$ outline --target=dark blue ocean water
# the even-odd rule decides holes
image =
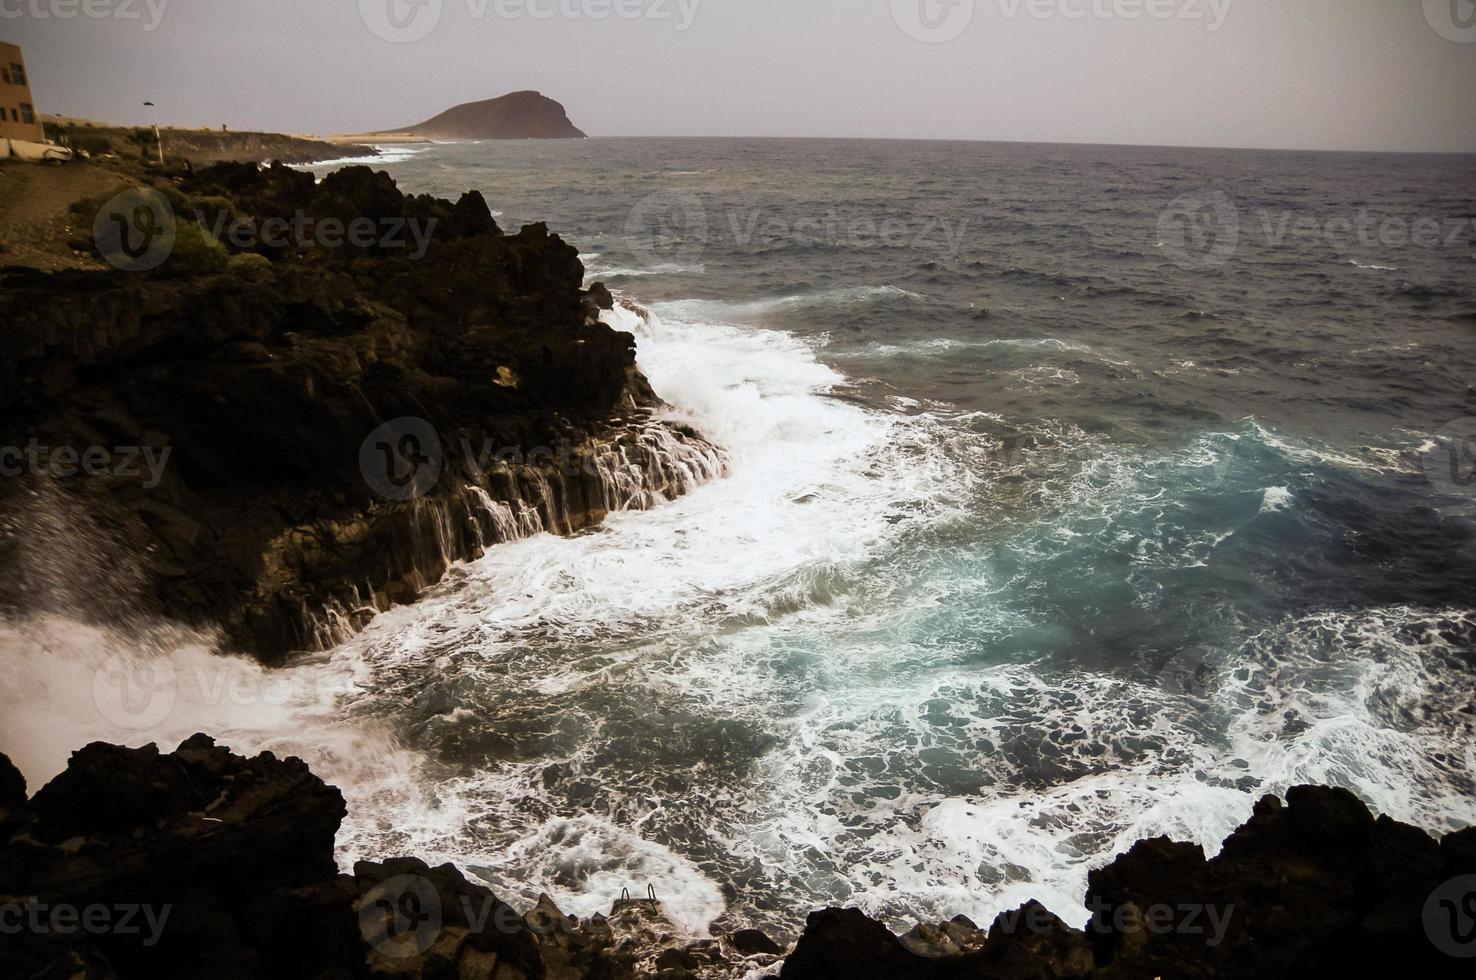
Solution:
[[[732,452],[732,476],[654,513],[615,517],[598,533],[504,545],[335,654],[363,683],[347,715],[391,733],[394,758],[356,768],[343,856],[406,851],[471,864],[501,892],[550,894],[582,914],[650,881],[695,932],[714,919],[793,930],[812,906],[853,903],[903,923],[966,912],[981,921],[1032,896],[1076,921],[1086,873],[1143,836],[1166,833],[1214,847],[1262,795],[1305,781],[1348,786],[1379,810],[1437,831],[1476,823],[1476,485],[1476,158],[964,143],[705,140],[450,144],[395,152],[381,165],[408,189],[449,196],[480,189],[507,230],[539,220],[580,248],[589,274],[644,310],[616,317],[639,337],[641,365],[672,409]]]

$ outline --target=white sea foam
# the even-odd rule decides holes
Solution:
[[[1260,512],[1262,514],[1279,512],[1288,509],[1293,501],[1293,495],[1287,487],[1269,487],[1264,492]]]
[[[883,300],[923,301],[926,296],[892,285],[846,287],[810,293],[801,293],[749,301],[689,300],[674,301],[663,305],[664,312],[671,318],[697,322],[747,323],[815,307],[863,305]]]
[[[298,165],[297,169],[307,170],[317,173],[320,179],[325,174],[334,170],[353,165],[391,165],[408,161],[430,148],[423,145],[383,144],[374,146],[380,153],[369,156],[351,156],[309,164]]]
[[[886,359],[902,355],[925,355],[948,356],[961,351],[982,350],[997,348],[1028,350],[1042,350],[1081,353],[1092,353],[1092,348],[1085,344],[1054,338],[992,338],[984,340],[966,340],[944,337],[936,337],[905,343],[892,343],[874,342],[867,345],[860,351],[861,356],[879,359]]]
[[[659,263],[648,266],[624,266],[608,267],[595,263],[586,263],[586,281],[620,278],[639,278],[651,276],[684,274],[701,275],[706,273],[705,265],[698,263]]]
[[[977,411],[952,418],[869,410],[844,397],[848,381],[790,333],[719,323],[690,304],[658,304],[649,320],[620,307],[608,317],[637,336],[639,365],[681,419],[729,449],[733,475],[652,512],[613,515],[599,531],[569,538],[542,535],[495,548],[413,606],[390,611],[341,649],[286,673],[286,692],[222,707],[216,670],[228,669],[247,692],[270,673],[240,660],[221,668],[206,638],[168,634],[142,648],[60,618],[7,625],[0,647],[24,669],[0,674],[0,751],[15,747],[33,784],[63,764],[58,749],[92,739],[171,742],[203,728],[240,750],[299,754],[347,794],[350,812],[339,842],[340,861],[410,854],[458,864],[525,905],[543,891],[583,915],[652,883],[683,930],[699,936],[727,907],[720,885],[741,868],[762,870],[746,887],[780,892],[796,915],[817,904],[854,903],[899,923],[968,913],[980,922],[1031,897],[1080,925],[1085,875],[1143,836],[1167,834],[1214,848],[1262,795],[1307,780],[1349,786],[1383,812],[1438,830],[1474,823],[1470,720],[1459,712],[1476,692],[1432,624],[1466,614],[1394,609],[1330,612],[1277,625],[1205,653],[1205,663],[1171,664],[1172,684],[1113,665],[1053,662],[1051,653],[1073,649],[1067,626],[1039,621],[1008,600],[1022,573],[1088,545],[1114,549],[1129,572],[1203,567],[1223,541],[1254,523],[1257,507],[1294,505],[1291,488],[1234,483],[1233,452],[1249,439],[1297,463],[1339,463],[1251,424],[1162,455],[1104,444],[1073,427],[1040,419],[1024,461],[998,461],[981,430],[1006,421]],[[94,699],[98,669],[120,647],[146,665],[167,662],[181,680],[172,712],[145,731],[118,731]],[[973,533],[1005,535],[997,561],[939,529],[977,518],[983,500],[1002,508]],[[1177,486],[1229,504],[1187,531]],[[998,639],[1016,639],[1006,663],[988,659]]]

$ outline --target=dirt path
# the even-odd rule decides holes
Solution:
[[[87,218],[70,213],[71,204],[84,199],[104,199],[134,184],[118,172],[86,164],[46,165],[0,162],[0,266],[22,265],[48,271],[105,267],[90,251],[75,251],[71,244],[90,241],[92,231]]]

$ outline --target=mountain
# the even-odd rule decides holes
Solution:
[[[422,123],[394,131],[428,139],[470,140],[477,139],[540,139],[585,138],[585,134],[573,125],[561,104],[534,91],[519,91],[496,98],[459,105]]]

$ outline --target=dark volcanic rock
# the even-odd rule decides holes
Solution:
[[[745,929],[735,932],[730,938],[731,944],[736,951],[745,956],[764,954],[773,955],[778,955],[783,952],[782,947],[760,930],[754,929]]]
[[[166,188],[181,227],[194,218],[223,234],[226,271],[200,273],[198,257],[181,270],[179,250],[155,272],[46,274],[0,270],[0,445],[40,447],[38,472],[0,487],[0,609],[37,604],[42,570],[26,565],[26,541],[54,533],[62,511],[87,515],[89,539],[113,542],[109,589],[80,588],[73,614],[107,618],[105,594],[130,587],[113,605],[225,630],[233,644],[272,657],[338,640],[374,610],[412,599],[454,562],[503,540],[541,530],[567,533],[596,523],[614,508],[647,506],[680,493],[694,473],[717,474],[719,455],[694,433],[653,422],[648,411],[660,403],[634,367],[634,339],[597,320],[612,299],[603,287],[584,292],[578,252],[538,224],[504,236],[477,192],[454,202],[403,195],[386,174],[355,166],[315,180],[287,168],[223,163]],[[609,482],[633,465],[644,472],[641,493]],[[100,449],[111,464],[82,476],[77,460]],[[72,476],[57,478],[55,460],[71,461]],[[357,239],[342,232],[358,226],[377,232]]]
[[[432,139],[459,140],[490,139],[542,139],[585,138],[585,134],[573,125],[561,104],[534,91],[518,91],[496,98],[459,105],[419,124],[395,131]]]
[[[1126,854],[1090,875],[1086,906],[1093,914],[1084,932],[1069,927],[1035,903],[998,917],[981,949],[938,956],[956,943],[944,926],[915,930],[908,942],[934,955],[911,952],[884,927],[853,909],[814,913],[781,975],[787,980],[842,976],[862,978],[1211,978],[1404,975],[1427,977],[1468,976],[1470,963],[1441,948],[1460,941],[1438,917],[1426,921],[1427,902],[1460,875],[1476,874],[1476,831],[1461,831],[1438,843],[1418,829],[1384,818],[1377,819],[1347,790],[1301,787],[1289,790],[1286,804],[1271,796],[1259,803],[1252,818],[1226,841],[1222,854],[1207,860],[1201,847],[1159,839],[1139,842]]]
[[[618,900],[610,916],[567,917],[545,896],[523,916],[452,866],[431,867],[413,858],[358,863],[352,876],[337,874],[331,854],[344,800],[294,759],[241,758],[197,735],[171,754],[94,743],[75,753],[67,770],[0,821],[0,904],[18,905],[27,927],[0,936],[0,976],[117,977],[145,980],[406,977],[421,980],[633,980],[639,976],[736,978],[772,962],[777,946],[750,929],[721,942],[684,940],[654,900]],[[1449,898],[1458,917],[1462,887],[1476,891],[1474,830],[1436,841],[1414,828],[1371,815],[1345,791],[1301,787],[1288,792],[1288,805],[1268,796],[1213,860],[1198,847],[1151,839],[1090,876],[1087,930],[1072,929],[1036,902],[997,917],[986,935],[965,918],[914,928],[904,940],[854,908],[816,911],[777,974],[788,980],[1012,980],[1373,976],[1465,977],[1471,961],[1454,956],[1470,939],[1434,900]],[[97,910],[94,928],[53,914],[68,908]]]
[[[0,895],[31,896],[43,906],[107,907],[113,929],[72,929],[82,940],[79,957],[101,956],[123,976],[185,977],[217,974],[223,965],[227,976],[268,976],[298,952],[266,950],[254,932],[264,908],[300,889],[333,882],[337,874],[332,855],[334,837],[345,810],[342,795],[313,776],[299,759],[279,760],[267,753],[248,761],[197,735],[167,757],[152,746],[133,750],[97,743],[76,752],[67,768],[6,822],[0,848]],[[66,946],[65,923],[38,932],[24,931],[20,937]],[[117,922],[123,908],[136,909],[127,925]]]
[[[529,978],[543,977],[545,969],[536,937],[519,914],[482,885],[471,883],[451,864],[431,868],[418,859],[410,858],[379,863],[359,862],[353,870],[358,893],[353,907],[362,931],[370,938],[369,966],[378,972],[451,977],[496,975],[497,967]]]
[[[800,941],[786,960],[781,975],[785,978],[847,977],[856,980],[909,980],[940,975],[937,962],[914,955],[883,925],[858,910],[830,908],[810,913]]]
[[[197,735],[166,756],[151,745],[138,750],[94,743],[74,754],[68,768],[0,827],[0,896],[25,896],[25,909],[40,909],[38,923],[0,941],[0,975],[110,977],[192,980],[199,978],[451,977],[514,980],[545,975],[537,941],[517,913],[449,865],[433,869],[414,859],[358,864],[353,876],[338,875],[333,858],[333,839],[345,811],[342,795],[313,776],[301,761],[264,754],[248,761]],[[58,908],[94,909],[90,926],[54,916]],[[34,972],[38,963],[60,972]]]
[[[0,820],[4,818],[9,811],[24,804],[27,798],[25,778],[6,756],[0,753]]]

